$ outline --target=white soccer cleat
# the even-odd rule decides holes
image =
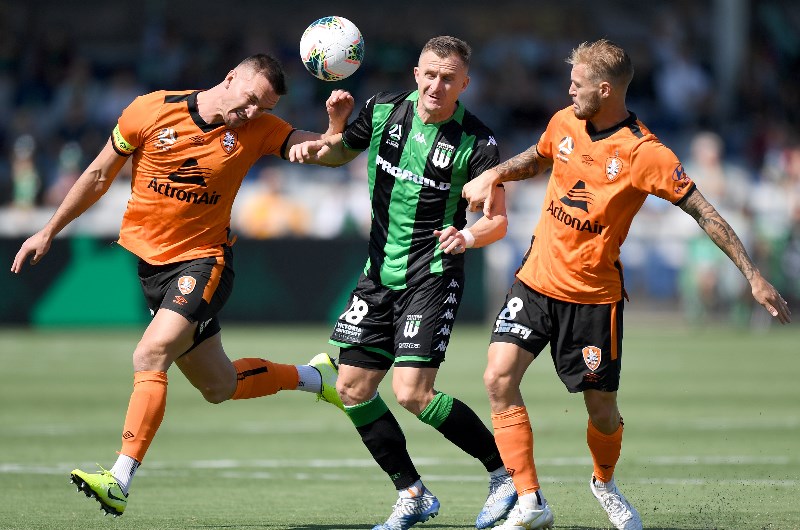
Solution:
[[[387,521],[382,524],[374,526],[372,530],[407,530],[417,523],[423,523],[429,519],[435,517],[438,513],[440,506],[438,499],[425,487],[421,494],[415,497],[403,497],[398,499],[393,508],[393,510]]]
[[[489,493],[482,509],[477,518],[475,526],[479,529],[489,528],[499,521],[507,517],[517,501],[518,496],[514,485],[511,476],[507,474],[490,478],[489,489]]]
[[[611,481],[605,483],[592,476],[590,483],[590,489],[607,513],[610,521],[618,530],[642,530],[643,526],[639,514],[618,489],[612,476]]]
[[[543,495],[538,490],[535,494],[537,499],[535,506],[531,508],[523,506],[518,502],[508,515],[507,519],[502,525],[494,527],[495,529],[514,530],[528,530],[549,529],[553,528],[554,520],[553,514]]]

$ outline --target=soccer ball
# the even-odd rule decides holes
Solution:
[[[300,40],[300,56],[306,69],[314,76],[325,81],[339,81],[353,74],[359,67],[364,57],[364,41],[358,28],[348,19],[337,16],[328,16],[315,21],[304,31]]]

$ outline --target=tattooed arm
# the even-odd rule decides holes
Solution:
[[[711,239],[731,260],[741,271],[750,284],[753,297],[774,317],[784,324],[789,322],[791,313],[786,302],[772,285],[764,279],[751,260],[738,236],[727,222],[695,187],[680,204],[681,208],[696,220],[699,225]]]
[[[539,175],[552,167],[553,160],[540,156],[535,145],[525,151],[502,163],[484,172],[464,186],[462,195],[469,203],[469,211],[477,211],[482,208],[486,217],[491,219],[492,202],[497,185],[503,182],[523,180]]]

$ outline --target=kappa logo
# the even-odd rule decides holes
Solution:
[[[562,197],[560,200],[563,204],[581,209],[588,213],[588,205],[593,202],[594,194],[586,190],[586,185],[584,181],[580,180],[573,185],[572,189],[567,192],[566,196]]]
[[[194,289],[196,285],[196,281],[193,277],[189,276],[183,276],[178,279],[178,287],[180,291],[183,295],[187,295],[191,293]]]
[[[601,349],[595,346],[587,346],[582,349],[582,353],[585,363],[589,369],[593,372],[599,367],[601,360],[601,356],[602,354]]]
[[[487,144],[488,146],[492,146],[492,145],[496,146],[498,145],[494,136],[490,135]]]
[[[236,132],[232,130],[225,130],[225,131],[220,138],[221,145],[224,151],[228,154],[232,153],[236,147],[238,142],[238,136]]]
[[[418,132],[413,136],[413,140],[423,145],[427,145],[424,134],[422,132]]]

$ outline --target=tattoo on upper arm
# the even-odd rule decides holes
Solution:
[[[523,180],[535,176],[548,169],[549,165],[538,153],[535,145],[525,151],[498,165],[495,169],[502,175],[502,181],[514,181]]]
[[[698,224],[721,250],[727,255],[749,280],[753,277],[755,267],[747,253],[740,239],[730,225],[695,187],[680,205],[682,209],[696,220]]]

